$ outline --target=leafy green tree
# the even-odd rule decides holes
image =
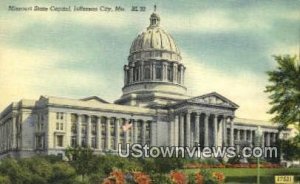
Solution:
[[[0,174],[0,183],[3,184],[11,184],[11,182],[8,176],[1,176]]]
[[[273,122],[281,124],[283,129],[287,127],[288,125],[293,124],[299,126],[300,118],[300,66],[296,57],[292,57],[288,55],[284,56],[273,56],[277,62],[278,66],[276,70],[268,72],[270,85],[267,86],[265,92],[272,94],[269,97],[271,100],[270,104],[272,105],[271,110],[270,108],[269,113],[275,115],[272,119]]]
[[[65,162],[57,162],[59,163],[55,163],[52,165],[53,171],[51,177],[49,180],[49,183],[52,184],[72,184],[76,182],[76,172],[74,168],[67,163]]]
[[[284,159],[289,160],[299,160],[300,158],[300,134],[297,135],[297,136],[292,139],[286,140],[280,140],[279,144],[281,144],[282,151]]]
[[[24,158],[18,161],[19,165],[21,166],[23,170],[26,170],[30,172],[31,174],[31,183],[34,184],[38,184],[47,183],[48,179],[51,177],[52,173],[52,167],[50,163],[44,158],[36,156],[37,157],[28,158]]]
[[[97,169],[97,164],[95,164],[96,158],[93,154],[93,150],[89,148],[77,147],[73,148],[68,148],[66,151],[66,156],[67,156],[69,160],[71,165],[73,166],[76,171],[76,173],[82,177],[82,181],[85,181],[85,176],[95,172],[95,169]]]
[[[23,169],[19,164],[17,160],[11,158],[7,158],[3,160],[2,161],[0,165],[0,171],[1,175],[8,176],[12,184],[30,184],[31,182],[31,174],[27,169]]]

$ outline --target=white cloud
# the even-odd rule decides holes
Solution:
[[[203,11],[187,17],[180,15],[170,15],[164,16],[164,23],[168,29],[173,32],[175,31],[184,32],[205,32],[203,33],[212,32],[224,32],[237,31],[250,30],[269,29],[270,25],[264,20],[262,18],[252,14],[251,12],[241,20],[233,16],[231,12],[219,9],[211,9],[209,10]],[[176,22],[176,24],[173,23]]]
[[[196,96],[215,91],[221,94],[230,99],[239,105],[241,107],[236,111],[236,115],[239,117],[254,119],[269,120],[270,115],[266,113],[269,108],[267,95],[263,92],[265,88],[266,82],[266,78],[261,78],[257,76],[253,73],[248,73],[242,72],[238,74],[231,74],[228,72],[223,72],[227,69],[223,68],[224,71],[217,70],[208,66],[197,58],[187,55],[183,52],[184,61],[187,68],[186,77],[186,84],[190,93],[189,94],[193,96]]]
[[[0,109],[4,108],[13,101],[17,101],[23,98],[36,99],[41,95],[68,96],[74,96],[78,95],[78,91],[86,91],[85,95],[94,95],[100,93],[100,89],[106,89],[108,84],[103,75],[79,71],[74,71],[67,68],[61,68],[59,64],[63,58],[69,61],[75,60],[69,56],[56,51],[42,50],[28,51],[10,48],[0,45],[0,91],[1,96]]]

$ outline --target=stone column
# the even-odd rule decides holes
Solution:
[[[244,141],[247,141],[247,130],[245,128],[243,132],[244,134]]]
[[[173,146],[174,144],[173,145],[174,139],[174,120],[171,120],[169,123],[169,133],[168,131],[169,135],[169,145]]]
[[[253,145],[253,134],[251,129],[250,131],[250,135],[249,140],[251,148]]]
[[[65,125],[66,133],[65,137],[66,135],[64,142],[65,142],[64,145],[65,147],[69,147],[71,144],[71,113],[66,113],[66,118]]]
[[[208,130],[209,116],[209,114],[205,114],[204,123],[204,146],[207,146],[205,147],[209,146],[209,139],[208,132],[209,128]]]
[[[138,67],[138,72],[139,76],[138,77],[138,81],[141,81],[141,78],[142,68],[140,64]]]
[[[16,129],[17,131],[16,126],[17,120],[16,119],[16,115],[13,115],[12,120],[12,148],[13,150],[16,149],[17,145],[16,147],[17,143],[16,145],[17,139],[16,141],[17,137],[17,134]]]
[[[133,81],[133,77],[134,73],[133,70],[134,68],[132,64],[130,64],[129,69],[129,73],[130,71],[129,76],[130,74],[129,79],[130,79],[129,82],[130,83],[134,82]]]
[[[199,144],[199,143],[200,137],[199,139],[200,135],[200,128],[199,119],[200,117],[198,113],[196,113],[195,118],[195,139],[194,140],[196,141],[193,141],[197,144]]]
[[[167,80],[167,63],[165,62],[163,62],[162,67],[162,72],[163,76],[162,74],[162,80],[165,81]]]
[[[186,115],[186,129],[185,133],[186,137],[186,146],[190,147],[191,143],[190,142],[191,135],[190,137],[191,130],[190,127],[191,123],[190,119],[192,118],[190,118],[191,114],[188,112]]]
[[[217,146],[218,144],[218,119],[216,114],[214,117],[214,128],[213,126],[214,130],[213,133],[214,131],[214,146]]]
[[[276,143],[276,133],[271,134],[273,135],[272,140],[274,146]]]
[[[91,147],[91,116],[88,117],[87,126],[87,136],[86,134],[87,138],[87,146],[90,147]]]
[[[119,141],[120,137],[120,119],[118,118],[116,118],[115,125],[115,150],[118,150]]]
[[[183,84],[184,78],[183,80],[184,76],[184,66],[182,65],[180,65],[180,76],[181,74],[180,81],[181,79],[180,84]]]
[[[146,122],[144,121],[142,121],[142,145],[145,145],[146,143],[146,137],[145,139],[146,133]]]
[[[144,79],[144,63],[145,62],[141,61],[141,81],[145,80]]]
[[[270,146],[270,132],[267,132],[266,135],[266,146]]]
[[[232,119],[230,119],[230,146],[234,146],[234,123]]]
[[[174,136],[175,142],[175,146],[179,146],[179,119],[178,115],[175,115],[175,117],[174,121],[175,127],[174,132],[175,130]]]
[[[265,132],[263,132],[261,136],[261,143],[262,147],[265,147]]]
[[[155,80],[156,80],[156,65],[154,62],[152,65],[152,79]]]
[[[222,121],[223,127],[223,146],[227,146],[227,123],[225,118],[223,117]]]
[[[240,129],[237,129],[237,141],[240,141]]]
[[[137,121],[135,120],[133,120],[133,143],[137,143]]]
[[[81,115],[76,116],[78,117],[77,120],[77,145],[80,146],[81,146],[81,117],[82,119]]]
[[[150,146],[156,146],[157,144],[157,121],[152,120],[150,126]]]
[[[127,83],[128,78],[127,65],[125,65],[124,68],[124,85],[128,84]]]
[[[97,128],[96,137],[96,141],[97,147],[96,145],[97,149],[99,149],[100,151],[101,147],[102,134],[101,129],[101,117],[98,117],[97,120],[97,125],[96,129]]]
[[[107,116],[106,121],[106,142],[105,140],[106,144],[106,148],[108,151],[111,147],[111,139],[110,128],[110,124],[111,118],[108,118]]]
[[[177,63],[173,63],[173,82],[177,83],[178,82],[177,79],[177,69],[178,71],[177,67]]]
[[[180,118],[180,146],[184,146],[184,117],[181,113]]]
[[[131,131],[132,127],[130,128],[126,131],[124,133],[124,139],[125,145],[129,142],[128,139],[128,131]],[[124,122],[126,123],[130,121],[130,120],[125,119]]]

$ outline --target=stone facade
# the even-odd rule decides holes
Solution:
[[[134,143],[147,144],[151,146],[193,146],[199,144],[203,146],[224,146],[248,143],[250,146],[255,144],[255,133],[258,126],[262,128],[264,135],[262,144],[268,146],[274,144],[278,136],[277,127],[267,122],[235,118],[235,112],[239,106],[223,96],[215,92],[195,97],[186,96],[186,88],[184,84],[184,77],[186,69],[183,63],[179,49],[171,36],[160,27],[160,18],[157,13],[153,13],[150,18],[150,26],[135,39],[131,47],[127,65],[124,66],[124,80],[123,95],[113,103],[109,103],[96,96],[83,99],[76,99],[42,96],[37,100],[23,100],[13,103],[0,113],[0,157],[10,155],[14,157],[27,157],[37,154],[57,154],[63,155],[66,148],[71,146],[88,146],[100,153],[114,152],[118,151],[118,144]],[[126,132],[121,128],[125,125],[131,125]]]

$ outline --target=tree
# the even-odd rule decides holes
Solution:
[[[53,173],[50,179],[49,180],[49,184],[72,184],[76,183],[76,174],[75,169],[68,164],[69,163],[63,162],[57,162],[59,163],[55,163],[52,165],[53,171]]]
[[[274,56],[274,57],[278,64],[277,70],[267,72],[269,76],[269,81],[271,84],[267,86],[265,92],[272,94],[269,97],[271,100],[270,104],[272,105],[271,110],[270,108],[269,113],[274,115],[272,121],[281,125],[282,129],[284,129],[289,125],[295,125],[299,126],[300,118],[300,65],[296,62],[299,62],[296,57],[292,57],[288,55],[284,56]]]
[[[71,165],[75,168],[77,174],[81,175],[82,177],[82,181],[84,181],[85,177],[86,176],[92,173],[94,173],[97,166],[96,165],[98,164],[95,164],[96,158],[93,154],[93,150],[89,148],[76,147],[74,148],[68,148],[66,151],[66,156],[67,156],[69,160]]]

